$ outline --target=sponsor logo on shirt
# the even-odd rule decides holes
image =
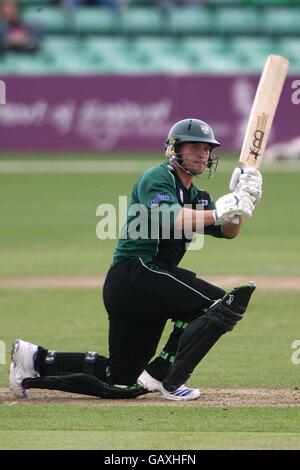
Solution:
[[[198,199],[198,203],[204,206],[208,206],[209,205],[209,201],[206,199]]]
[[[151,209],[157,207],[158,207],[161,202],[170,202],[171,200],[171,195],[167,193],[158,193],[149,201],[149,205]]]

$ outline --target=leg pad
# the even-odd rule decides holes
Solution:
[[[91,375],[83,374],[70,374],[72,375],[31,378],[24,379],[22,384],[25,389],[35,388],[40,389],[58,390],[73,393],[99,397],[109,399],[130,399],[138,397],[140,395],[147,393],[147,391],[141,387],[137,385],[129,387],[110,385]]]

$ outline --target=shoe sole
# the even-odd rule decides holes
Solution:
[[[150,389],[148,385],[147,388],[143,383],[142,385],[142,381],[139,381],[139,385],[140,385],[151,393],[152,392],[158,392],[162,393],[162,396],[167,399],[169,400],[178,401],[182,401],[195,400],[199,398],[201,394],[199,392],[199,395],[195,397],[188,398],[178,397],[165,396],[162,390],[163,387],[162,386]]]
[[[17,374],[20,367],[20,364],[18,364],[18,359],[17,354],[19,351],[20,346],[20,342],[19,339],[13,341],[11,353],[11,362],[12,360],[10,367],[9,378],[10,390],[14,393],[16,397],[21,398],[27,398],[27,393],[25,389],[21,389],[21,391],[17,389],[14,387],[14,383],[16,380],[15,378]]]
[[[166,395],[162,393],[163,397],[166,399],[174,401],[189,401],[198,399],[201,395],[200,391],[199,394],[199,395],[191,397],[178,397],[174,396]]]
[[[199,398],[201,394],[199,390],[199,395],[195,397],[187,398],[172,396],[168,396],[163,393],[164,391],[162,384],[158,382],[157,384],[150,385],[148,382],[147,384],[142,380],[144,379],[140,379],[139,381],[138,379],[138,384],[150,392],[160,392],[165,399],[176,401],[182,401],[195,400]]]

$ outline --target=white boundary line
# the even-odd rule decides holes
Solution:
[[[106,159],[97,161],[93,160],[82,160],[78,161],[70,160],[53,160],[49,161],[37,160],[0,160],[0,174],[91,174],[95,173],[112,174],[118,173],[129,174],[139,173],[151,167],[159,165],[162,160],[129,160],[125,157],[121,160],[111,160]],[[264,165],[262,169],[263,173],[268,172],[300,172],[300,162],[276,163],[270,165]],[[238,163],[234,161],[221,161],[216,173],[224,173],[231,172]]]

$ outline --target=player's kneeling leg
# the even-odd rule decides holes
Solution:
[[[45,361],[48,367],[51,363],[52,374],[47,376],[43,376],[35,378],[29,377],[23,380],[22,385],[24,389],[36,388],[40,389],[57,390],[67,392],[112,399],[128,399],[137,397],[148,392],[137,384],[132,386],[122,386],[109,383],[109,375],[107,374],[108,378],[107,382],[96,376],[96,362],[98,357],[106,361],[108,370],[108,360],[94,352],[89,352],[85,354],[84,362],[82,372],[70,374],[60,375],[57,366],[55,358],[56,353],[52,351],[48,351]]]
[[[168,391],[172,392],[178,389],[190,376],[194,369],[202,359],[222,335],[233,329],[237,322],[242,319],[247,307],[255,287],[254,283],[250,283],[243,286],[238,287],[225,294],[223,298],[214,303],[203,315],[190,323],[186,328],[181,337],[177,353],[173,364],[163,382],[163,387]]]
[[[81,373],[62,376],[56,376],[33,378],[28,378],[24,379],[22,384],[25,389],[35,388],[40,389],[57,390],[103,398],[114,399],[130,399],[138,397],[140,395],[147,393],[147,391],[138,385],[135,385],[131,387],[125,386],[118,386],[109,384],[104,382],[95,376]]]

